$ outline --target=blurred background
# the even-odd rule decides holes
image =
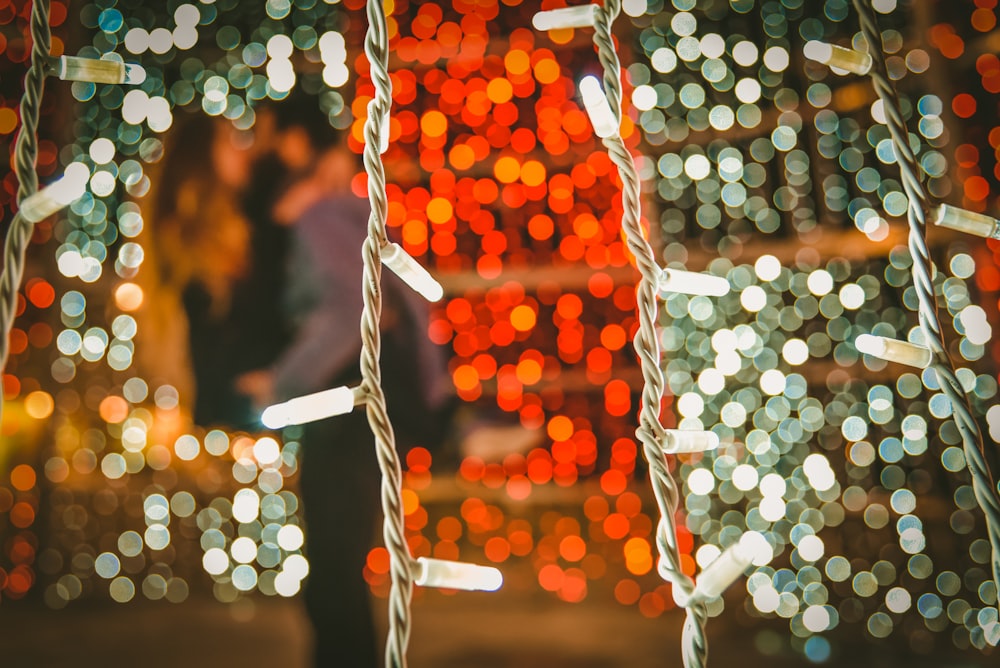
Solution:
[[[852,342],[862,332],[920,341],[905,238],[906,201],[870,81],[805,60],[802,46],[812,38],[866,49],[848,0],[657,0],[627,2],[614,30],[623,63],[624,137],[642,174],[644,220],[661,264],[727,277],[732,291],[722,298],[663,295],[664,424],[718,433],[720,450],[669,460],[683,491],[678,538],[686,571],[693,574],[749,528],[764,533],[776,555],[711,606],[709,633],[714,664],[992,666],[1000,636],[987,540],[948,403],[932,376],[859,355]],[[194,422],[189,370],[163,364],[159,292],[147,279],[167,262],[151,216],[160,173],[184,124],[206,115],[234,130],[238,148],[251,145],[266,108],[304,91],[356,154],[373,90],[362,45],[367,20],[359,0],[52,2],[53,52],[95,57],[111,52],[145,67],[147,78],[137,87],[48,81],[38,167],[43,183],[76,159],[92,170],[87,193],[64,213],[36,225],[3,384],[5,403],[0,444],[0,657],[5,665],[306,665],[308,632],[298,593],[306,569],[300,527],[299,431]],[[657,666],[677,663],[682,614],[655,569],[656,510],[634,434],[642,380],[634,353],[636,269],[623,242],[618,178],[575,92],[580,76],[601,72],[588,30],[533,31],[531,15],[564,2],[388,2],[393,100],[387,164],[389,235],[439,278],[447,294],[432,309],[426,335],[445,352],[458,405],[445,446],[407,447],[403,456],[407,538],[413,554],[494,564],[505,573],[505,588],[495,594],[415,591],[411,664],[423,666]],[[1000,66],[995,0],[959,2],[876,1],[890,66],[930,193],[941,201],[985,214],[997,212]],[[1000,288],[1000,245],[936,228],[929,233],[945,335],[997,466],[997,366],[992,334]],[[0,143],[12,152],[29,43],[27,0],[0,0]],[[364,576],[384,620],[389,555],[378,545],[368,553]],[[0,195],[5,225],[13,214],[17,179],[8,171]],[[349,186],[363,196],[366,178],[358,174]],[[204,229],[224,229],[210,213]]]

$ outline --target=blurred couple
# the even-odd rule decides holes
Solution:
[[[276,401],[360,381],[362,289],[362,249],[370,210],[367,200],[353,195],[351,185],[360,163],[331,126],[314,98],[295,96],[259,110],[253,132],[239,131],[226,119],[196,113],[180,122],[170,138],[145,215],[151,242],[146,274],[146,302],[136,348],[151,384],[172,383],[186,401],[195,425],[258,431],[260,409]],[[314,666],[375,666],[380,663],[367,586],[361,574],[379,516],[379,477],[373,441],[363,410],[303,426],[300,478],[310,572],[303,595],[314,631]],[[452,399],[444,352],[427,339],[428,305],[386,270],[383,274],[383,386],[401,447],[441,443]]]

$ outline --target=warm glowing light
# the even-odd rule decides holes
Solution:
[[[304,534],[301,528],[295,525],[284,525],[278,530],[277,537],[278,545],[283,549],[289,551],[300,549],[304,543]]]
[[[135,283],[127,282],[118,286],[115,290],[114,295],[116,304],[122,311],[129,312],[135,311],[141,307],[144,299],[144,293],[141,287]]]
[[[219,575],[225,572],[230,567],[229,555],[222,549],[213,547],[206,551],[203,557],[203,567],[208,574]]]
[[[124,398],[116,395],[109,395],[100,402],[98,412],[101,418],[110,424],[115,424],[123,422],[128,417],[128,403]]]
[[[515,330],[523,332],[529,331],[536,325],[536,315],[534,310],[529,306],[523,304],[512,309],[510,317],[511,323]]]
[[[824,491],[832,488],[836,483],[836,478],[828,459],[823,455],[818,453],[814,453],[806,457],[803,463],[802,468],[810,485],[815,489],[819,491]]]
[[[24,405],[26,413],[31,417],[35,419],[44,419],[49,417],[52,413],[54,409],[54,401],[51,395],[44,391],[39,391],[30,392],[25,398]]]
[[[15,467],[11,472],[10,477],[12,486],[19,491],[27,491],[34,487],[36,483],[36,474],[33,468],[26,464],[22,464]]]

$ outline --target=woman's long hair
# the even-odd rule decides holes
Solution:
[[[192,284],[199,284],[211,298],[213,312],[223,316],[228,309],[229,295],[233,285],[247,270],[250,238],[249,224],[239,207],[240,192],[220,179],[214,154],[220,143],[231,141],[225,133],[233,131],[227,121],[196,113],[183,120],[171,135],[148,199],[152,204],[146,215],[157,260],[158,279],[163,287],[182,292]]]
[[[195,387],[189,342],[189,327],[183,300],[184,291],[193,286],[200,286],[210,299],[210,312],[219,319],[227,315],[232,287],[247,269],[250,239],[249,225],[239,208],[240,192],[219,178],[215,148],[220,141],[229,141],[232,129],[226,120],[206,116],[200,111],[189,114],[178,112],[175,126],[166,138],[163,159],[151,167],[149,193],[139,201],[145,223],[142,238],[146,258],[136,278],[145,293],[143,306],[136,315],[139,326],[136,349],[137,363],[144,376],[153,383],[173,385],[178,391],[182,408],[188,412],[194,401]]]

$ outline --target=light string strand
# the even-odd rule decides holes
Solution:
[[[890,132],[903,187],[907,196],[908,247],[912,260],[912,279],[917,294],[919,323],[926,344],[934,354],[930,367],[936,374],[942,391],[949,400],[953,409],[953,418],[962,438],[963,450],[972,479],[975,497],[984,514],[992,553],[992,574],[1000,603],[1000,495],[986,459],[983,438],[944,342],[932,278],[933,266],[926,240],[926,223],[930,199],[920,177],[920,168],[908,142],[908,132],[895,89],[888,75],[880,31],[871,0],[853,0],[862,32],[868,44],[873,63],[869,75],[883,107],[885,122]]]
[[[34,0],[31,11],[30,28],[32,47],[30,64],[24,79],[24,91],[20,104],[21,126],[15,141],[14,157],[15,161],[14,168],[18,182],[17,201],[18,205],[38,190],[38,176],[36,170],[38,147],[38,125],[50,50],[51,30],[49,23],[49,0]],[[13,218],[8,229],[4,244],[4,262],[0,283],[0,376],[5,368],[9,352],[9,337],[16,314],[18,302],[18,292],[23,276],[26,252],[33,232],[33,224],[18,212]],[[3,397],[0,387],[0,421],[2,421]]]
[[[659,574],[673,586],[676,601],[685,608],[686,617],[682,634],[682,655],[685,668],[703,668],[707,664],[708,648],[705,630],[708,614],[705,602],[691,598],[695,589],[692,579],[683,571],[676,533],[676,515],[679,503],[679,489],[670,472],[663,448],[665,432],[659,417],[665,385],[661,365],[661,351],[657,327],[659,311],[657,284],[661,273],[645,231],[642,227],[639,177],[633,158],[618,131],[602,141],[618,171],[622,184],[622,225],[628,247],[635,258],[641,276],[637,288],[637,304],[639,328],[633,340],[644,381],[637,436],[649,469],[649,478],[660,516],[656,533]],[[621,11],[621,0],[608,0],[596,13],[593,39],[603,71],[604,89],[618,128],[622,114],[621,67],[610,28]]]
[[[367,419],[375,438],[376,453],[382,478],[380,490],[383,513],[383,536],[390,559],[390,581],[388,627],[384,664],[390,668],[406,667],[406,652],[411,629],[410,605],[414,579],[412,558],[405,539],[401,465],[396,448],[394,431],[388,415],[381,383],[380,355],[381,347],[380,323],[382,302],[381,279],[382,266],[380,250],[386,243],[387,198],[384,166],[381,157],[380,143],[391,105],[391,82],[388,75],[388,45],[386,16],[381,0],[367,0],[368,25],[364,45],[375,90],[364,126],[365,141],[363,159],[368,178],[367,187],[371,210],[363,250],[363,296],[364,308],[360,323],[362,339],[361,366],[362,386],[366,394]]]

